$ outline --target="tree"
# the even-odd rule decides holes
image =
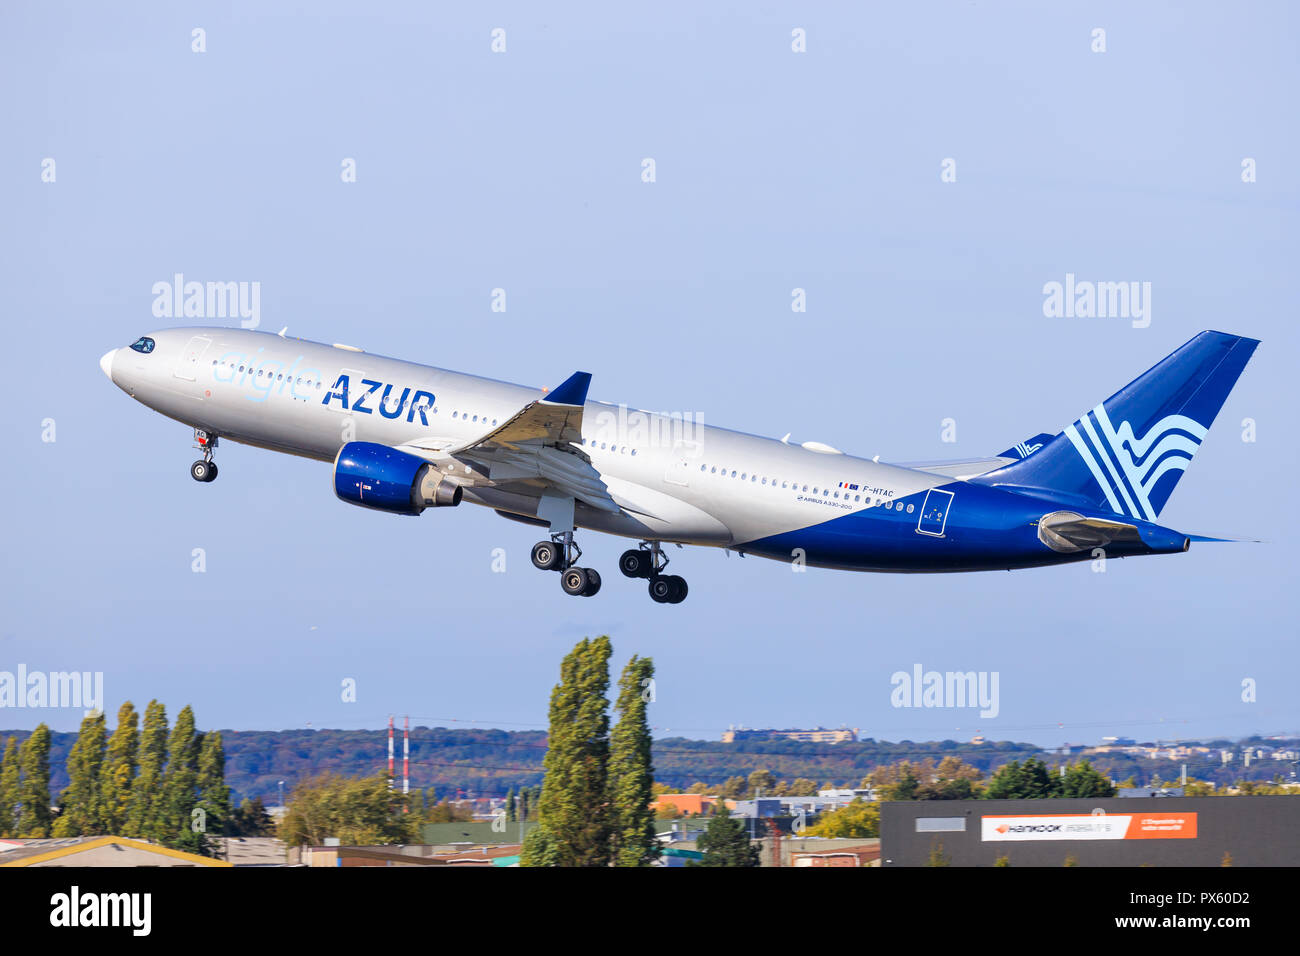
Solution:
[[[874,838],[879,836],[880,806],[878,802],[868,802],[860,798],[856,798],[848,804],[836,810],[826,812],[820,815],[816,823],[806,829],[805,835],[829,838]]]
[[[510,823],[517,822],[517,810],[515,792],[512,786],[507,792],[504,806],[505,814],[505,822]]]
[[[724,807],[710,819],[697,844],[704,857],[700,860],[688,862],[688,866],[718,867],[760,867],[760,850],[746,835],[743,821],[730,816]]]
[[[19,800],[20,767],[19,746],[15,737],[9,736],[0,766],[0,837],[10,837],[16,834],[16,819]]]
[[[104,833],[104,816],[100,780],[105,751],[106,731],[104,714],[97,711],[83,718],[78,736],[67,758],[68,786],[61,795],[60,812],[52,827],[51,834],[56,837],[69,837],[85,835],[99,835]]]
[[[231,816],[230,792],[224,781],[225,758],[222,738],[219,732],[213,731],[203,735],[197,759],[196,783],[198,796],[197,805],[203,812],[206,834],[220,835],[227,834]]]
[[[156,700],[151,700],[145,711],[139,747],[139,771],[132,783],[123,836],[159,841],[163,835],[160,817],[161,801],[160,791],[166,760],[168,732],[168,725],[164,706]]]
[[[943,846],[942,842],[936,842],[932,844],[927,864],[928,867],[934,867],[938,868],[951,866],[951,857],[943,852]]]
[[[49,783],[49,768],[50,732],[46,724],[40,723],[23,744],[20,750],[19,815],[15,826],[16,836],[24,838],[45,838],[49,836],[52,815],[50,806]]]
[[[274,833],[274,824],[260,797],[255,798],[245,798],[232,813],[228,832],[231,836],[244,837],[255,837],[268,836]]]
[[[744,777],[738,776],[732,776],[725,781],[722,786],[720,792],[720,796],[725,799],[740,799],[744,797],[746,792],[747,783]]]
[[[1108,778],[1092,767],[1091,763],[1085,759],[1068,766],[1061,785],[1060,795],[1064,797],[1113,797],[1115,789]]]
[[[105,833],[119,835],[124,832],[131,791],[131,785],[135,774],[139,740],[138,725],[139,717],[131,701],[126,701],[119,709],[116,727],[107,744],[107,751],[101,772],[100,789]]]
[[[197,801],[197,762],[199,742],[196,738],[195,720],[191,707],[187,704],[178,714],[167,743],[167,762],[162,781],[160,824],[160,839],[165,846],[203,854],[208,848],[206,838],[206,821],[196,821],[193,814]]]
[[[819,789],[815,781],[801,777],[794,780],[789,789],[789,795],[794,796],[817,796]]]
[[[1043,762],[1037,758],[1029,757],[1022,766],[1019,761],[1012,761],[998,769],[992,778],[983,795],[986,799],[1026,799],[1058,797],[1061,793],[1061,780],[1051,773]]]
[[[298,782],[289,796],[285,812],[278,828],[278,837],[290,846],[322,846],[326,837],[337,837],[343,845],[368,845],[412,842],[417,836],[417,815],[401,813],[405,801],[389,788],[386,773],[378,773],[368,777],[346,777],[329,771]]]
[[[650,807],[653,785],[652,740],[647,717],[648,702],[646,691],[653,681],[654,669],[652,660],[634,655],[625,666],[619,682],[619,693],[615,707],[620,717],[611,734],[608,770],[608,796],[611,818],[612,843],[611,852],[615,865],[631,867],[649,865],[658,855],[653,812]]]
[[[547,845],[554,844],[554,857],[561,866],[604,866],[609,864],[611,824],[607,788],[607,774],[610,742],[607,692],[609,684],[608,661],[612,650],[608,636],[582,640],[561,662],[561,679],[552,692],[549,713],[548,745],[544,760],[545,775],[538,807],[538,823],[547,833]],[[537,865],[538,858],[526,840],[521,855],[521,865]],[[534,840],[533,847],[542,845],[540,837]]]
[[[759,768],[750,773],[747,782],[747,795],[753,799],[763,793],[772,794],[777,782],[775,776],[765,768]]]

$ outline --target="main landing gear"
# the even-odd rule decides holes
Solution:
[[[593,597],[601,588],[601,577],[595,569],[577,567],[576,563],[581,558],[581,550],[574,540],[572,530],[552,535],[550,540],[538,542],[532,549],[531,560],[538,569],[559,571],[562,589],[569,595]]]
[[[648,589],[651,599],[658,603],[679,603],[685,599],[688,593],[687,582],[680,576],[662,574],[670,560],[663,553],[660,541],[645,542],[637,549],[628,550],[620,556],[619,568],[627,578],[649,578]]]
[[[218,436],[214,433],[209,432],[196,428],[194,431],[195,445],[203,454],[203,458],[194,462],[191,466],[190,471],[191,477],[197,481],[206,483],[215,480],[218,474],[218,468],[213,458],[214,450],[218,443]]]

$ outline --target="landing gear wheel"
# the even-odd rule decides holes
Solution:
[[[540,570],[559,570],[563,562],[563,552],[553,541],[542,541],[533,546],[531,554],[532,563]]]
[[[209,477],[205,480],[208,482],[214,481],[217,477],[219,472],[218,465],[214,462],[209,462]]]
[[[688,592],[688,587],[685,580],[681,577],[676,575],[656,575],[651,578],[648,589],[651,598],[657,603],[681,603],[685,598]]]
[[[674,590],[674,595],[669,598],[669,603],[677,604],[682,602],[686,598],[688,591],[688,585],[684,578],[676,575],[668,576],[668,580],[672,583]]]
[[[648,578],[652,570],[652,555],[648,550],[632,549],[623,553],[619,560],[619,567],[624,576],[631,578]]]
[[[594,569],[585,569],[588,579],[587,587],[581,592],[583,596],[589,597],[595,595],[600,590],[601,584],[601,579],[599,573]]]
[[[198,460],[193,463],[190,470],[191,476],[194,480],[201,482],[209,482],[215,477],[214,466],[209,462],[205,460]]]
[[[648,589],[651,599],[658,603],[670,603],[676,589],[672,585],[670,577],[660,576],[653,576],[649,582]]]
[[[568,594],[575,596],[582,595],[590,585],[590,575],[587,569],[576,567],[570,567],[561,573],[561,584],[564,591]]]

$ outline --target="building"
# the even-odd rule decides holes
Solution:
[[[661,794],[651,802],[651,809],[657,814],[661,811],[668,811],[670,807],[680,816],[707,816],[712,814],[716,806],[721,803],[734,810],[737,801],[725,800],[716,795],[689,793]]]
[[[794,741],[832,744],[857,741],[858,728],[844,728],[832,730],[819,727],[811,730],[791,729],[786,730],[733,728],[723,732],[722,742],[729,743],[745,740],[768,740],[785,739]]]
[[[881,806],[881,866],[993,866],[1001,860],[1010,865],[1058,867],[1069,861],[1081,866],[1263,866],[1294,866],[1300,863],[1300,847],[1294,835],[1300,831],[1300,801],[1293,796],[1207,797],[1167,797],[883,802]]]
[[[879,840],[869,845],[850,846],[816,851],[795,852],[790,854],[789,865],[796,867],[860,867],[874,865],[880,858]]]
[[[82,837],[26,840],[0,853],[0,867],[232,867],[229,862],[172,849],[144,841],[113,836]]]

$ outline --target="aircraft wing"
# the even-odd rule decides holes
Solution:
[[[503,423],[471,441],[438,449],[439,455],[474,464],[477,473],[485,476],[490,486],[507,488],[512,484],[520,483],[538,487],[549,488],[567,497],[573,497],[599,510],[617,513],[620,509],[586,453],[580,448],[583,409],[591,377],[590,373],[576,372],[553,390],[526,405]]]

